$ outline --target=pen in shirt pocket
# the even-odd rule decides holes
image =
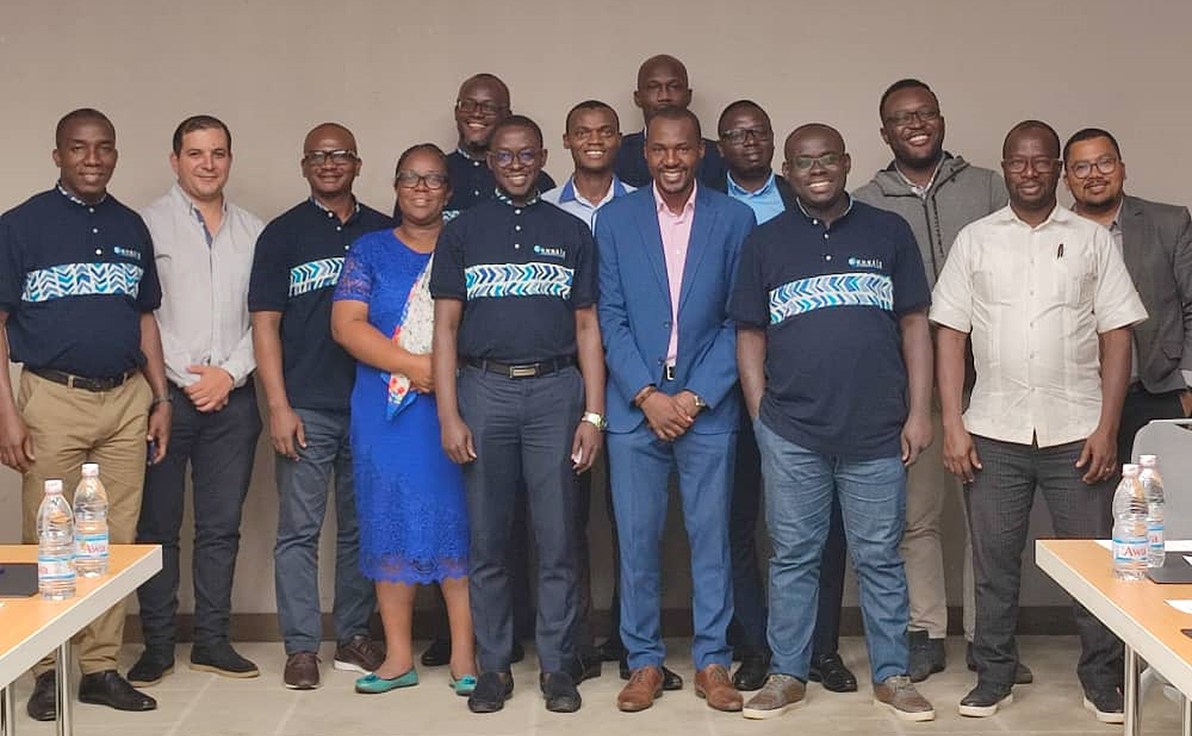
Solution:
[[[1064,254],[1064,244],[1061,242],[1058,246],[1056,254],[1056,258],[1059,259],[1063,258]]]

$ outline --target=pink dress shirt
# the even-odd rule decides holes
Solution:
[[[677,355],[678,325],[677,315],[680,293],[695,207],[696,191],[694,187],[680,214],[675,214],[667,207],[655,183],[653,188],[662,243],[667,271],[672,311],[671,330],[666,361],[666,365],[674,367]]]

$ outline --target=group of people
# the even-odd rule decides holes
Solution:
[[[311,196],[266,225],[224,197],[232,160],[231,132],[217,117],[196,115],[178,125],[169,159],[178,182],[138,215],[106,191],[117,157],[113,123],[93,108],[69,112],[56,128],[57,185],[0,216],[0,357],[24,363],[17,396],[0,370],[0,461],[23,474],[23,537],[31,543],[44,480],[75,477],[83,460],[100,462],[109,492],[111,541],[161,543],[164,569],[138,591],[145,648],[125,679],[115,670],[124,612],[118,605],[85,630],[80,643],[80,700],[132,711],[157,707],[143,691],[173,671],[185,471],[193,478],[195,623],[191,668],[251,678],[259,669],[233,649],[228,632],[239,528],[261,422],[253,375],[264,392],[280,502],[274,573],[289,689],[320,686],[317,544],[330,496],[337,510],[334,667],[358,671],[357,692],[381,693],[418,684],[411,639],[415,587],[434,583],[443,593],[440,631],[421,663],[449,666],[451,685],[475,713],[499,711],[512,692],[531,586],[537,602],[534,636],[546,709],[571,713],[582,706],[578,686],[608,660],[621,663],[620,711],[642,711],[684,680],[666,666],[660,620],[662,535],[673,474],[691,547],[694,690],[712,708],[768,719],[804,702],[809,680],[837,693],[859,688],[837,645],[846,556],[857,572],[874,703],[911,722],[934,719],[935,709],[914,685],[945,668],[946,605],[940,519],[947,494],[963,492],[968,526],[964,629],[976,685],[958,704],[962,716],[991,716],[1033,677],[1015,648],[1021,561],[1035,486],[1042,490],[1059,537],[1108,537],[1115,470],[1146,421],[1192,414],[1192,222],[1187,209],[1125,196],[1122,152],[1110,131],[1086,127],[1066,140],[1038,119],[1018,123],[1004,138],[1000,176],[944,149],[945,123],[936,94],[921,80],[898,80],[879,99],[880,133],[894,160],[850,195],[850,158],[840,132],[822,123],[801,124],[784,139],[781,174],[772,170],[776,131],[761,105],[742,99],[723,109],[714,140],[703,137],[683,63],[663,54],[641,64],[634,97],[646,127],[626,136],[611,105],[588,99],[567,112],[563,142],[575,169],[560,187],[543,171],[547,153],[539,125],[512,110],[507,85],[489,73],[467,78],[456,97],[457,150],[415,144],[396,161],[394,216],[367,207],[352,195],[362,156],[351,131],[335,122],[316,126],[303,141],[301,165]],[[1102,722],[1122,721],[1122,646],[1100,622],[1076,605],[1083,704]],[[611,636],[598,647],[593,637],[588,538],[593,464],[606,462],[617,582]],[[55,717],[53,660],[40,662],[28,713],[39,720]],[[766,593],[753,537],[762,504],[772,550]],[[369,636],[369,617],[379,608],[386,641]],[[1076,201],[1072,211],[1056,204],[1061,177]]]

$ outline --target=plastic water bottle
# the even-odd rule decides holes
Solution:
[[[97,463],[85,463],[82,467],[82,477],[74,495],[74,519],[75,527],[74,546],[75,568],[78,574],[88,578],[107,574],[109,553],[109,532],[107,520],[108,502],[107,492],[99,478],[99,467]]]
[[[39,507],[37,517],[38,551],[38,584],[41,598],[51,600],[61,600],[73,597],[75,593],[76,575],[73,563],[74,532],[72,510],[63,496],[63,485],[61,479],[46,480],[44,487],[44,497]]]
[[[1113,516],[1114,520],[1112,546],[1114,573],[1117,580],[1140,580],[1144,578],[1147,565],[1148,551],[1147,524],[1147,506],[1145,492],[1138,478],[1140,469],[1136,464],[1125,464],[1122,471],[1122,480],[1118,485],[1113,498]]]
[[[1143,486],[1148,506],[1147,528],[1148,532],[1148,566],[1152,568],[1163,567],[1165,560],[1165,507],[1164,484],[1158,469],[1157,456],[1152,454],[1140,455],[1140,466],[1139,481]]]

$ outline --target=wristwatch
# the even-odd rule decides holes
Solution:
[[[603,415],[593,412],[585,412],[581,419],[582,422],[586,422],[593,425],[598,431],[604,431],[607,426],[607,420]]]
[[[692,392],[692,394],[696,408],[702,411],[708,408],[707,402],[699,395]]]

